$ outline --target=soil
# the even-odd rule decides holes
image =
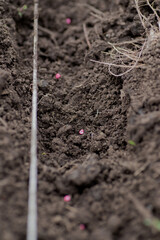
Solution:
[[[159,188],[160,180],[160,78],[160,36],[158,32],[153,40],[147,36],[140,21],[133,1],[125,0],[84,0],[76,1],[54,0],[40,0],[39,13],[38,103],[38,233],[38,240],[160,240],[159,228],[151,224],[145,224],[147,219],[160,218],[160,192]],[[24,240],[26,236],[27,207],[28,195],[28,178],[30,162],[31,104],[32,95],[33,0],[0,0],[0,155],[0,240]],[[111,43],[120,44],[133,52],[141,48],[145,38],[147,42],[144,46],[142,59],[138,66],[128,73],[118,77],[109,73],[108,66],[90,61],[92,60],[107,62],[111,59]],[[144,14],[148,14],[154,27],[157,23],[149,8],[144,7]],[[64,195],[71,195],[71,202],[64,202]],[[18,14],[18,10],[26,3],[27,9]],[[111,70],[116,74],[122,73],[123,68]],[[137,40],[136,45],[123,42]],[[71,18],[71,24],[66,23],[67,18]],[[60,79],[55,78],[56,73],[61,75]],[[79,134],[80,129],[84,129],[84,134]],[[85,229],[79,227],[84,223]],[[111,62],[115,62],[114,55]],[[120,63],[127,64],[119,59]]]

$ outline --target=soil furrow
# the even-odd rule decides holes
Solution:
[[[138,16],[134,1],[122,0],[109,1],[88,0],[74,1],[54,0],[40,1],[39,15],[38,106],[38,216],[39,239],[74,240],[159,240],[159,227],[158,227],[160,215],[159,193],[159,181],[160,177],[159,168],[159,135],[160,107],[159,60],[160,49],[159,41],[160,36],[157,32],[153,39],[148,38],[147,32],[151,25],[156,27],[156,18],[150,8],[146,6],[141,6],[142,13],[149,18],[150,24],[145,32]],[[32,1],[9,0],[0,4],[1,15],[0,20],[0,45],[0,76],[0,156],[2,160],[0,164],[0,234],[2,240],[24,239],[26,234],[27,199],[29,162],[32,73],[33,11],[33,5]],[[99,64],[91,61],[113,62],[124,67],[111,69],[115,74],[119,74],[136,60],[145,40],[147,40],[143,53],[135,69],[119,78],[110,74],[107,65]],[[70,195],[71,199],[68,203],[63,200],[65,195]],[[153,6],[158,10],[158,1],[154,1]],[[80,134],[79,130],[84,130],[84,134]],[[157,223],[151,220],[157,217]],[[60,78],[55,78],[58,72]],[[151,216],[150,222],[146,219]],[[24,11],[23,5],[27,5]]]

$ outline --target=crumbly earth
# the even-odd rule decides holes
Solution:
[[[53,0],[42,0],[39,7],[39,15],[38,106],[38,224],[39,240],[160,240],[159,228],[153,224],[152,218],[160,218],[160,137],[160,36],[159,32],[153,39],[149,39],[140,22],[133,0],[83,0],[77,1]],[[0,175],[0,240],[24,240],[26,236],[27,207],[28,193],[28,177],[30,161],[31,102],[32,94],[33,12],[33,0],[0,0],[0,7]],[[144,46],[141,62],[131,71],[119,77],[110,74],[107,65],[91,62],[93,60],[106,62],[110,60],[114,63],[117,53],[112,56],[112,43],[127,48],[133,59],[134,52],[141,48],[146,38],[146,42]],[[144,6],[144,14],[148,14],[153,25],[155,21],[151,9]],[[67,203],[62,199],[66,195],[71,195],[71,201]],[[126,70],[113,68],[113,73],[118,74]],[[125,65],[127,61],[119,58],[118,64]],[[125,43],[126,41],[136,41],[136,45]],[[56,72],[62,75],[60,79],[55,78]],[[80,230],[80,224],[84,224],[86,229]],[[66,18],[71,18],[71,24],[66,23]],[[79,134],[79,129],[84,129],[84,135]],[[22,10],[23,4],[27,4],[27,10]],[[145,224],[150,217],[150,224]]]

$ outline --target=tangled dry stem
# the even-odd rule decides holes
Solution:
[[[146,28],[144,20],[144,14],[143,16],[140,10],[139,3],[138,5],[138,0],[135,0],[135,4],[136,8],[137,11],[142,25],[145,30],[146,30]]]
[[[149,24],[152,30],[156,31],[157,25],[155,28],[153,25],[144,14],[142,14],[141,8],[145,6],[146,5],[147,5],[148,5],[153,12],[155,16],[157,19],[158,31],[160,31],[160,18],[157,12],[150,2],[149,0],[142,0],[140,3],[140,0],[135,0],[135,4],[140,20],[142,24],[142,25],[146,31],[147,33],[147,29],[146,24]],[[145,5],[143,5],[141,4],[144,3]]]
[[[134,62],[132,65],[118,64],[111,62],[113,63],[105,62],[104,62],[93,60],[90,61],[101,64],[108,65],[108,70],[110,74],[116,77],[120,77],[128,73],[134,69],[135,68],[141,68],[145,65],[141,64],[138,64],[139,61],[142,55],[144,47],[145,47],[146,43],[146,41],[145,41],[142,46],[140,52],[139,52],[137,57],[135,54],[134,59],[132,56],[134,52],[132,54],[128,52],[127,54],[124,52],[119,51],[114,45],[114,47],[115,50],[123,56],[124,56],[130,59],[131,60],[135,61]],[[122,68],[126,68],[128,69],[124,72],[119,74],[116,74],[111,71],[111,67]],[[118,57],[117,60],[119,60]],[[113,44],[111,44],[112,45],[113,47]],[[125,51],[127,51],[126,49]]]
[[[148,36],[146,39],[142,38],[133,40],[127,42],[117,43],[115,44],[108,42],[109,45],[111,45],[112,49],[109,53],[105,53],[108,54],[115,61],[111,63],[93,60],[90,61],[101,64],[108,65],[108,67],[109,73],[116,77],[119,77],[124,75],[128,73],[134,69],[135,68],[143,68],[145,64],[138,64],[139,60],[143,60],[142,56],[144,48],[147,42],[153,41],[151,40],[155,38],[155,37],[157,33],[157,30],[160,31],[160,18],[157,12],[148,0],[134,0],[137,11],[142,25],[145,30],[145,31]],[[148,5],[150,7],[154,14],[156,18],[158,23],[158,27],[153,26],[153,25],[143,13],[142,15],[141,7],[147,6]],[[142,42],[143,40],[143,44],[137,56],[137,53],[136,55],[137,50],[133,50],[124,48],[117,46],[128,44],[132,44],[136,46],[136,48],[140,48],[136,45],[137,41],[138,43]],[[122,68],[126,68],[128,69],[124,72],[119,74],[115,74],[115,73],[111,71],[111,67]],[[125,62],[129,63],[127,62],[132,61],[132,64],[128,65],[125,64]],[[148,35],[148,31],[147,26],[150,26],[150,30]],[[121,64],[117,64],[117,62],[120,62],[121,60]]]

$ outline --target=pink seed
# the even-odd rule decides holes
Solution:
[[[61,76],[58,72],[56,75],[56,79],[59,79]]]
[[[67,18],[66,21],[67,24],[71,24],[71,19],[69,18]]]
[[[81,129],[79,132],[80,135],[83,135],[84,133],[84,129]]]
[[[65,202],[69,202],[71,200],[71,196],[70,195],[66,195],[65,197],[64,195],[64,200]]]
[[[84,224],[80,224],[80,227],[79,225],[80,230],[85,230],[85,225]]]

